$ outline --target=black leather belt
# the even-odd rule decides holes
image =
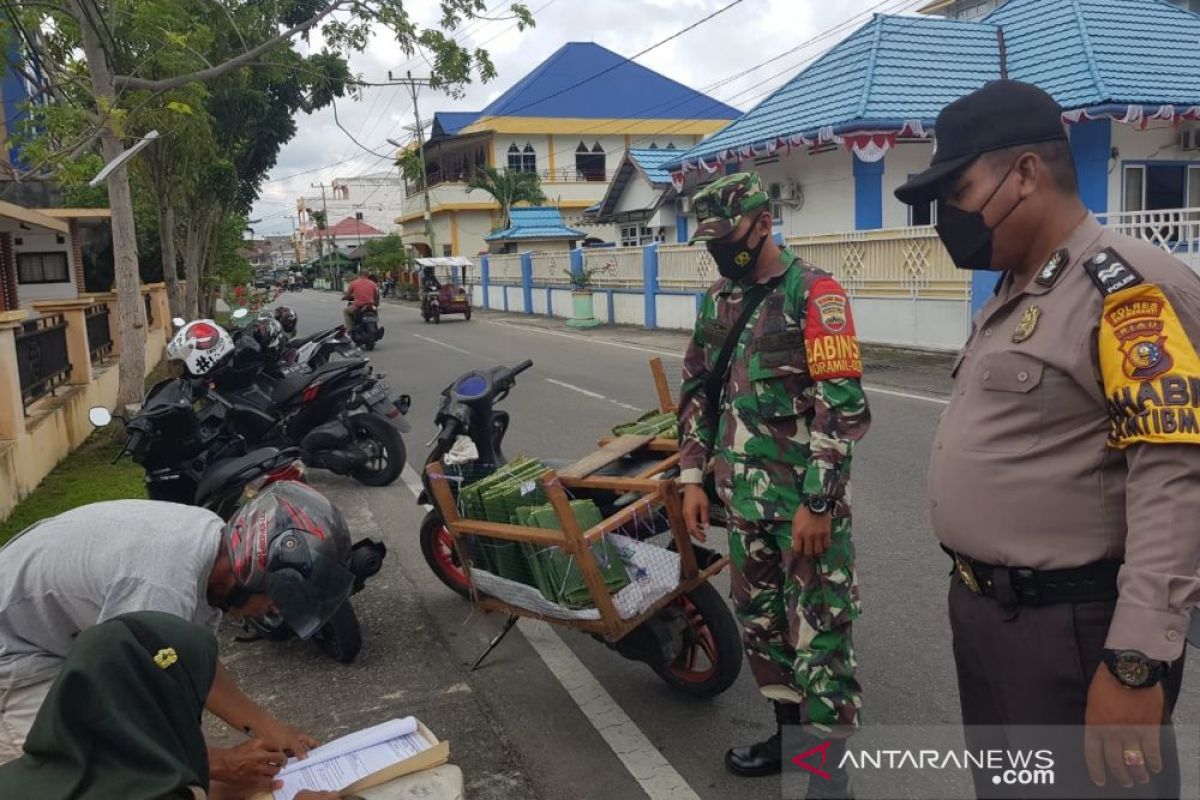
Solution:
[[[1123,562],[1119,560],[1101,560],[1077,568],[1041,570],[987,564],[957,553],[943,546],[942,549],[954,560],[954,572],[958,580],[971,591],[982,596],[997,598],[997,580],[1003,573],[1007,573],[1007,581],[1018,604],[1028,606],[1105,601],[1115,600],[1118,596],[1117,575]]]

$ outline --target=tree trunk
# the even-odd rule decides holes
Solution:
[[[184,316],[183,298],[181,297],[178,277],[175,232],[175,218],[174,209],[168,198],[163,197],[158,200],[159,229],[163,267],[163,276],[166,287],[172,317]]]
[[[123,165],[108,176],[107,185],[111,215],[115,279],[120,336],[119,378],[117,404],[119,408],[126,404],[138,402],[142,399],[145,376],[145,342],[146,326],[144,305],[141,297],[135,224],[127,167]],[[105,108],[115,108],[116,104],[112,72],[97,32],[80,6],[80,0],[71,0],[70,9],[81,29],[81,44],[87,61],[97,105],[106,124],[100,130],[101,150],[107,163],[123,155],[124,149],[120,140],[107,122]]]
[[[190,319],[198,318],[199,314],[198,303],[198,295],[200,287],[200,268],[199,264],[200,252],[200,238],[199,233],[200,221],[197,217],[198,213],[193,209],[189,216],[184,248],[185,275],[187,282],[185,293],[185,303],[186,317]]]

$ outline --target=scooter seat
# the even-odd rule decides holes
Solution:
[[[330,373],[355,369],[366,363],[364,359],[347,359],[325,364],[310,372],[301,372],[290,374],[282,378],[275,386],[271,394],[272,403],[281,405],[289,402],[309,385]]]
[[[260,470],[263,464],[276,457],[281,452],[276,448],[267,447],[256,449],[243,456],[222,460],[210,465],[197,485],[196,494],[196,503],[202,505],[214,491],[237,478],[240,474]]]

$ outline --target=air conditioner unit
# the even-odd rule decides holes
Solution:
[[[688,197],[682,197],[678,199],[678,210],[680,214],[685,215],[690,214],[692,210],[692,198]]]

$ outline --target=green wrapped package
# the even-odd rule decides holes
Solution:
[[[614,436],[629,435],[650,435],[658,438],[677,439],[678,435],[677,415],[673,412],[650,411],[642,415],[635,421],[616,426],[613,430]]]

